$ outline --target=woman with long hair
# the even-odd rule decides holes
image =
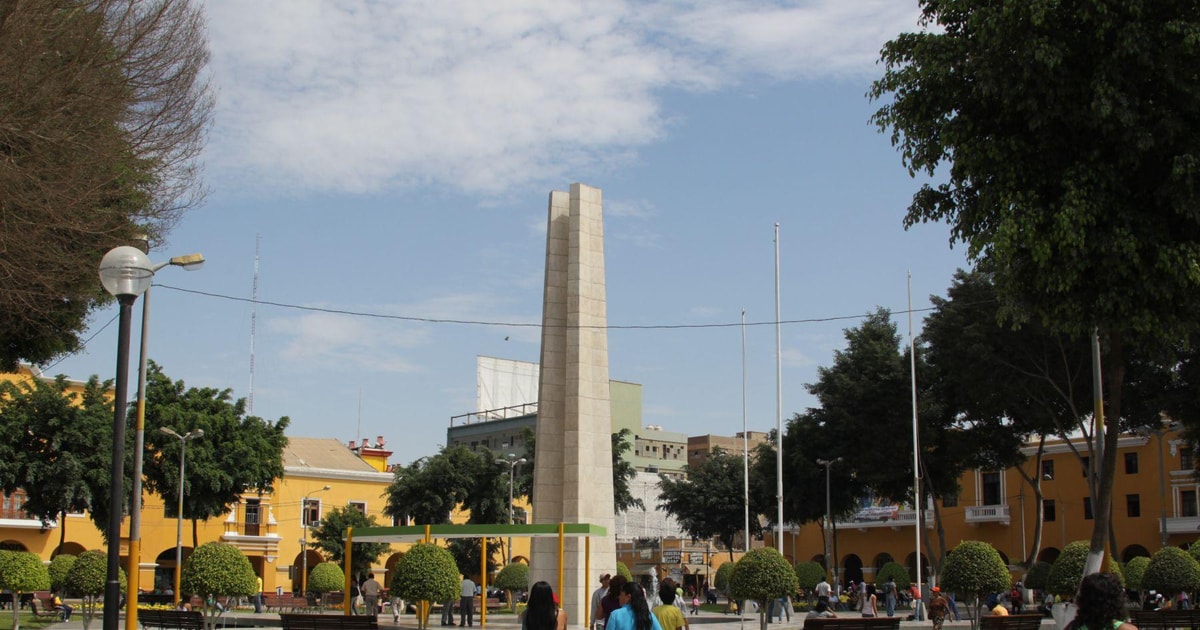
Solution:
[[[1097,573],[1088,575],[1083,578],[1075,600],[1077,608],[1075,618],[1067,625],[1067,630],[1138,630],[1135,626],[1124,621],[1125,613],[1125,593],[1118,577],[1109,573]]]
[[[876,617],[878,613],[877,606],[876,586],[872,584],[867,586],[866,596],[863,602],[861,613],[861,617]]]
[[[630,582],[623,585],[620,594],[620,607],[611,613],[605,626],[606,630],[663,630],[659,621],[651,612],[644,592],[639,584]]]
[[[620,600],[621,590],[628,580],[623,576],[619,574],[611,576],[609,584],[609,591],[601,600],[601,614],[598,620],[607,624],[608,618],[610,614],[621,606]]]
[[[567,613],[555,604],[553,589],[546,581],[538,581],[531,587],[526,608],[522,615],[522,630],[566,630],[567,624]]]

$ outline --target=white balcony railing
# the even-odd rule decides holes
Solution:
[[[1166,521],[1167,534],[1185,534],[1196,535],[1200,530],[1200,516],[1192,516],[1190,517],[1168,517]]]
[[[840,529],[854,529],[865,530],[874,528],[887,527],[897,529],[903,527],[912,527],[916,521],[916,511],[912,509],[892,509],[890,510],[879,510],[869,513],[861,511],[851,520],[845,521],[839,520],[836,526]],[[934,525],[934,518],[933,511],[926,509],[923,518],[927,529],[932,529]]]
[[[987,523],[1000,523],[1004,525],[1009,525],[1011,520],[1010,511],[1008,505],[985,505],[983,506],[970,506],[966,507],[966,523],[973,525],[977,525]]]

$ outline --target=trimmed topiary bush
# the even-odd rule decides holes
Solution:
[[[48,572],[50,581],[50,589],[62,593],[66,592],[65,585],[66,577],[76,561],[76,556],[69,554],[61,554],[53,558],[48,568]]]
[[[492,583],[493,587],[506,591],[510,609],[515,610],[515,601],[512,596],[512,591],[519,591],[529,589],[529,567],[523,563],[517,562],[505,566],[497,575],[495,579]]]
[[[980,604],[987,595],[1008,590],[1011,584],[1011,575],[999,552],[990,545],[979,541],[964,541],[949,553],[941,573],[942,587],[951,592],[967,597],[976,614],[970,616],[973,629],[980,616],[979,612]]]
[[[617,561],[616,566],[616,574],[621,576],[625,578],[627,582],[632,582],[633,578],[632,574],[626,565],[622,562]]]
[[[886,562],[880,569],[876,575],[876,586],[880,585],[888,581],[889,578],[894,578],[898,591],[903,591],[909,588],[911,582],[908,571],[904,566],[896,562]]]
[[[248,559],[237,547],[226,543],[210,542],[199,546],[190,555],[183,565],[181,576],[181,592],[202,597],[233,597],[250,596],[257,592],[257,577]],[[215,606],[205,606],[205,627],[213,628],[220,613]]]
[[[1139,592],[1145,590],[1144,585],[1144,576],[1151,559],[1144,556],[1137,556],[1126,563],[1123,569],[1126,587],[1131,590]]]
[[[1165,547],[1156,552],[1150,560],[1143,575],[1142,584],[1146,589],[1155,590],[1170,596],[1174,596],[1183,591],[1190,591],[1200,588],[1200,564],[1188,553],[1177,547]]]
[[[747,552],[735,565],[729,580],[730,589],[733,597],[740,601],[747,599],[757,601],[759,605],[760,623],[761,630],[766,630],[769,621],[767,617],[768,603],[773,600],[794,594],[798,588],[796,572],[788,562],[776,549],[764,547]]]
[[[395,567],[397,575],[393,582],[393,586],[403,598],[410,601],[429,602],[443,602],[456,597],[459,593],[460,582],[458,569],[453,555],[447,550],[434,544],[422,543],[413,546],[400,560]],[[427,628],[430,606],[423,606],[418,609],[418,628]]]
[[[326,594],[343,590],[345,583],[345,574],[338,564],[326,561],[319,564],[312,569],[307,581],[307,588],[320,596],[319,608],[323,610]],[[394,587],[396,579],[393,583]]]
[[[1065,546],[1062,552],[1052,565],[1047,581],[1045,589],[1053,594],[1068,600],[1073,600],[1082,578],[1090,545],[1085,541],[1075,541]],[[1109,572],[1121,576],[1120,566],[1109,556]]]
[[[12,594],[12,600],[10,604],[13,616],[13,630],[19,630],[20,605],[18,605],[20,592],[25,592],[48,589],[50,585],[50,580],[47,568],[35,553],[0,550],[0,588],[10,590]]]
[[[66,588],[75,595],[82,598],[81,612],[84,630],[88,628],[92,619],[96,612],[100,596],[104,594],[107,575],[107,557],[104,552],[93,550],[82,553],[78,556],[65,581]],[[122,592],[126,591],[127,578],[122,568],[119,573],[120,588]]]
[[[1024,583],[1025,587],[1032,589],[1045,590],[1049,574],[1052,567],[1051,563],[1042,561],[1036,561],[1029,569],[1025,576]]]
[[[826,572],[824,567],[818,562],[811,561],[797,564],[794,569],[798,580],[799,587],[810,593],[815,587],[819,583],[826,578]]]

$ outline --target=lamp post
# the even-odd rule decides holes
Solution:
[[[330,490],[331,485],[325,485],[320,489],[310,492],[304,496],[301,507],[302,511],[301,516],[302,535],[301,544],[302,565],[301,586],[300,597],[306,597],[307,591],[307,532],[310,525],[306,520],[306,511],[309,498],[314,494]]]
[[[832,564],[830,561],[830,541],[831,535],[830,528],[832,527],[831,510],[830,477],[830,469],[833,464],[842,461],[841,457],[830,460],[817,459],[816,463],[825,467],[826,477],[826,519],[824,537],[824,552],[827,566],[831,573],[834,584],[838,583],[836,568],[836,560]]]
[[[118,345],[114,402],[112,458],[110,472],[109,520],[107,526],[107,562],[103,622],[103,630],[117,630],[119,622],[120,587],[119,583],[120,561],[120,531],[122,515],[124,438],[125,434],[128,375],[129,339],[131,324],[131,308],[136,299],[149,287],[154,272],[148,257],[135,247],[121,246],[108,251],[100,261],[99,274],[102,285],[119,303]]]
[[[133,457],[133,473],[131,481],[129,547],[130,569],[127,582],[126,611],[126,630],[137,630],[137,611],[140,574],[140,517],[141,509],[145,414],[145,391],[148,359],[147,348],[150,307],[150,289],[148,286],[143,295],[143,311],[142,316],[137,394],[135,443]],[[153,273],[168,265],[179,266],[188,271],[198,270],[204,263],[204,257],[198,253],[171,258],[168,262],[152,264]],[[146,248],[148,254],[148,241]]]
[[[205,434],[202,429],[196,429],[182,435],[167,427],[160,427],[160,432],[179,439],[181,445],[179,469],[177,519],[176,564],[174,578],[174,603],[178,606],[180,600],[182,559],[182,532],[186,445],[189,440],[201,437]]]
[[[499,464],[506,464],[509,468],[509,486],[508,509],[508,524],[512,525],[514,521],[513,491],[515,467],[527,461],[525,458],[516,459],[514,454],[509,453],[505,459],[496,459],[495,462]],[[506,564],[511,564],[511,551],[512,537],[509,535],[506,548]]]

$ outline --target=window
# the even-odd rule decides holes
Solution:
[[[1083,497],[1084,519],[1087,520],[1093,520],[1094,516],[1093,513],[1092,502],[1090,497]]]
[[[1138,454],[1134,452],[1126,453],[1124,455],[1125,473],[1130,475],[1138,473]]]
[[[1181,490],[1180,495],[1180,516],[1185,517],[1194,517],[1198,515],[1197,510],[1197,494],[1195,490]]]
[[[982,477],[982,491],[983,505],[998,505],[1002,504],[1001,483],[999,472],[985,472]]]
[[[259,499],[247,499],[245,505],[245,510],[244,535],[249,536],[256,536],[260,535],[260,525],[261,521],[260,516],[261,505]]]
[[[302,511],[303,526],[310,526],[319,522],[321,517],[320,502],[318,499],[306,499]]]
[[[1041,462],[1042,478],[1046,480],[1054,480],[1054,460],[1045,460]]]
[[[362,502],[356,502],[352,501],[348,503],[348,507],[356,511],[365,516],[367,513],[367,508],[366,503]]]
[[[1082,466],[1082,476],[1087,478],[1090,465],[1090,457],[1083,457],[1081,462]]]
[[[1140,494],[1127,494],[1126,498],[1127,516],[1132,518],[1136,517],[1140,517]]]
[[[957,507],[958,503],[958,498],[955,494],[954,496],[946,496],[942,498],[943,503],[943,507]]]
[[[1179,451],[1180,455],[1180,470],[1193,470],[1194,468],[1193,450],[1189,447],[1180,447]]]
[[[1056,520],[1056,507],[1054,499],[1044,499],[1042,503],[1043,511],[1043,522],[1052,522]]]

